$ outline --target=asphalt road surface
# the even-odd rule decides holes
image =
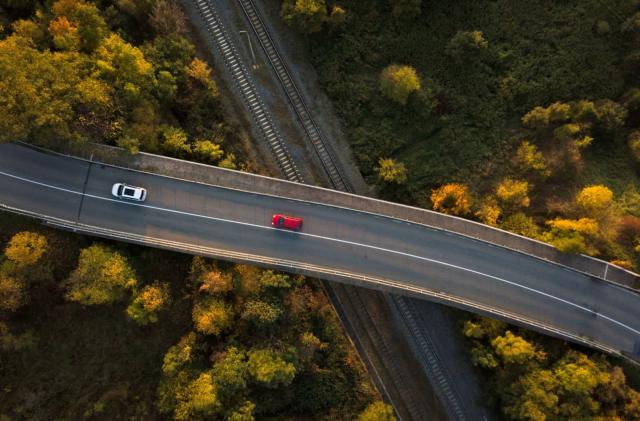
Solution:
[[[157,238],[306,263],[395,281],[407,286],[415,286],[445,293],[547,325],[568,333],[583,336],[640,360],[640,296],[636,293],[548,262],[473,239],[398,220],[350,210],[209,186],[126,170],[39,152],[16,145],[2,144],[0,148],[0,203],[19,209],[90,225]],[[118,181],[148,188],[147,202],[141,204],[114,199],[111,195],[111,186]],[[302,232],[293,232],[271,228],[270,221],[273,213],[284,213],[305,218]]]

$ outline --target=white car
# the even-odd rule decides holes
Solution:
[[[117,198],[130,200],[142,202],[146,200],[147,193],[146,189],[141,187],[137,187],[129,185],[122,183],[115,183],[112,188],[112,195]]]

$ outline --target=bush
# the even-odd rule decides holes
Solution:
[[[437,189],[433,190],[430,198],[432,203],[433,210],[447,214],[462,216],[467,215],[471,209],[471,197],[467,186],[460,184],[450,183],[452,184],[446,184]]]

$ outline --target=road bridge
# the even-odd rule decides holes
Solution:
[[[460,234],[375,213],[373,204],[368,211],[316,202],[304,195],[294,196],[297,184],[221,169],[220,178],[252,180],[239,189],[194,182],[47,153],[16,145],[0,144],[0,201],[4,208],[42,218],[53,225],[91,234],[180,251],[246,262],[431,299],[503,319],[635,360],[640,360],[640,296],[635,291],[559,264]],[[125,202],[110,197],[110,188],[116,181],[147,187],[149,194],[145,204]],[[278,212],[301,216],[305,219],[303,232],[281,231],[270,226],[271,215]],[[278,185],[279,195],[251,191],[251,186]],[[317,189],[324,195],[346,195],[305,185],[305,189]],[[384,202],[384,207],[391,209],[398,205]],[[361,199],[347,194],[353,204]]]

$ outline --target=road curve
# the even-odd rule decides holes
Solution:
[[[640,360],[640,294],[549,262],[470,238],[399,220],[351,210],[182,181],[39,152],[21,146],[0,144],[0,204],[14,208],[88,225],[150,237],[286,260],[392,281],[396,288],[411,290],[422,289],[441,293],[477,304],[486,309],[547,326],[576,337],[582,337],[636,360]],[[110,188],[117,181],[147,187],[149,196],[144,204],[124,202],[110,197]],[[298,233],[272,229],[269,219],[276,211],[304,217],[304,230]]]

